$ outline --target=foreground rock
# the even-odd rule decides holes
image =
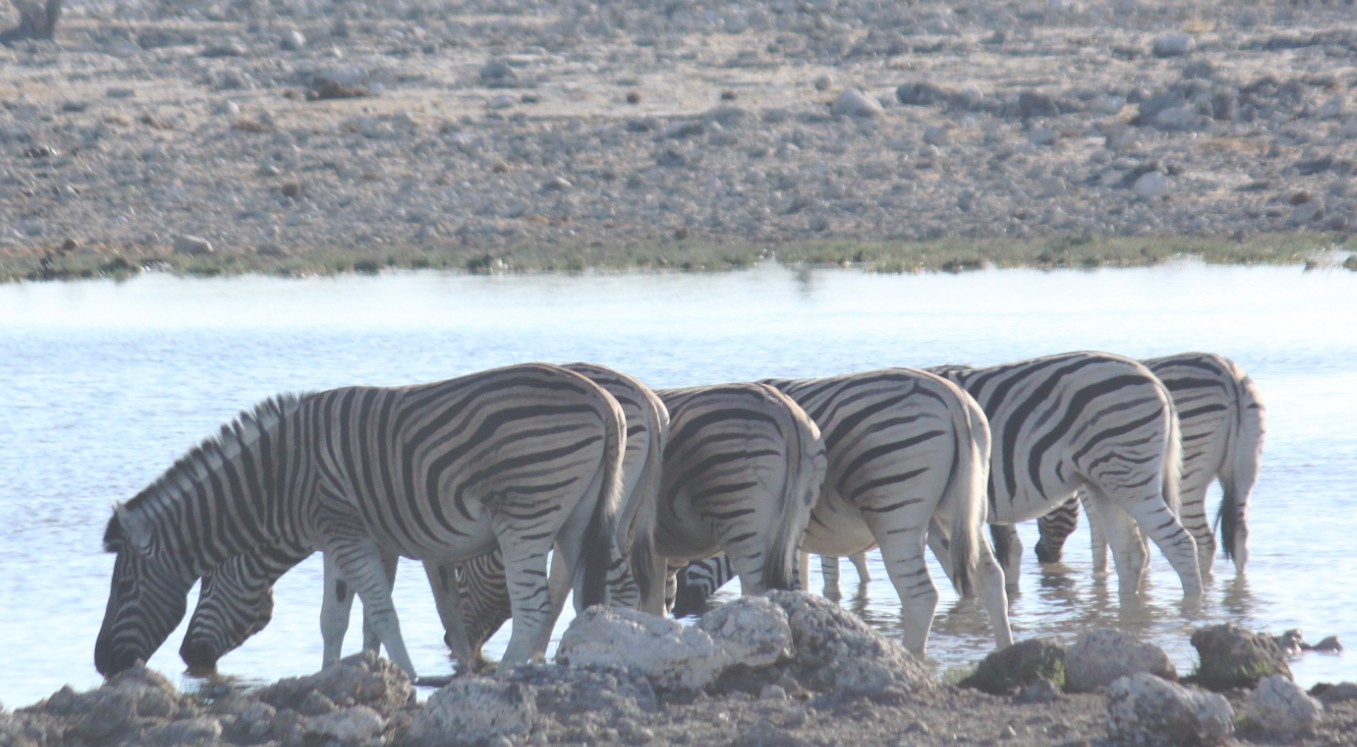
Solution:
[[[1053,744],[1217,744],[1229,737],[1236,713],[1246,716],[1230,744],[1347,745],[1357,733],[1357,683],[1315,688],[1323,707],[1283,677],[1268,678],[1255,692],[1204,693],[1145,672],[1119,678],[1095,694],[1060,693],[1053,684],[1063,649],[1051,641],[1024,642],[1014,646],[1044,674],[997,695],[941,685],[911,656],[823,598],[800,593],[778,592],[729,603],[698,620],[690,637],[631,613],[585,612],[570,630],[577,650],[603,656],[605,637],[620,636],[611,663],[525,665],[491,676],[463,676],[419,702],[405,674],[388,662],[368,654],[348,658],[307,677],[288,678],[260,689],[207,698],[182,696],[163,676],[138,665],[87,693],[62,690],[39,704],[10,713],[0,710],[0,746],[15,747],[106,745],[172,747],[223,745],[374,747],[381,745],[807,745],[913,745],[1002,744],[1006,747],[1048,747]],[[644,649],[662,645],[671,652],[663,666]],[[690,667],[705,672],[700,678],[672,671]],[[678,656],[690,642],[700,657]],[[1089,633],[1108,646],[1115,636]],[[1050,697],[1031,696],[1044,684]]]
[[[1202,664],[1194,677],[1195,682],[1209,689],[1252,688],[1265,677],[1279,675],[1292,680],[1292,675],[1284,654],[1274,638],[1269,635],[1244,630],[1232,624],[1203,627],[1192,634],[1191,643],[1197,650]]]

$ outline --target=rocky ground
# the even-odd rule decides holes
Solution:
[[[796,242],[817,242],[823,256],[861,257],[853,247],[877,241],[1058,239],[1056,249],[1109,237],[1211,238],[1228,242],[1298,232],[1321,246],[1357,226],[1356,18],[1350,1],[1284,3],[1019,0],[391,0],[70,0],[53,40],[0,45],[0,260],[81,255],[116,268],[174,254],[214,254],[220,264],[338,250],[374,266],[423,264],[452,255],[474,269],[588,266],[605,250],[620,251],[624,265],[683,265],[696,244],[744,244],[776,251]],[[17,24],[17,13],[0,7],[0,26]]]
[[[1061,745],[1357,745],[1357,682],[1315,688],[1309,696],[1292,682],[1282,650],[1272,638],[1224,625],[1193,633],[1202,666],[1189,678],[1180,679],[1163,651],[1116,630],[1089,630],[1067,648],[1051,641],[1027,640],[986,658],[971,676],[955,685],[938,683],[919,660],[822,596],[775,591],[767,597],[736,600],[707,613],[692,626],[639,613],[591,609],[575,619],[560,644],[555,664],[531,664],[490,676],[462,675],[421,701],[402,671],[370,654],[347,658],[312,676],[286,679],[251,691],[209,688],[187,697],[162,676],[138,664],[95,690],[77,694],[67,687],[36,705],[0,714],[0,746],[17,747],[52,745],[242,745],[297,746],[618,744],[623,745],[1002,745],[1015,747]]]

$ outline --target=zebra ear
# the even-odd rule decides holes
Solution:
[[[141,553],[148,553],[152,544],[152,531],[149,522],[137,513],[128,510],[120,504],[114,507],[114,514],[106,531],[104,542],[106,551],[117,552],[127,545]]]

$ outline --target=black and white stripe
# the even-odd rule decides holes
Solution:
[[[571,567],[578,605],[599,604],[622,579],[608,577],[610,567],[625,576],[624,560],[614,538],[625,436],[623,416],[616,400],[586,378],[556,366],[527,363],[427,385],[391,388],[353,387],[266,401],[186,456],[138,496],[116,508],[103,538],[106,550],[117,554],[108,605],[94,654],[99,671],[111,675],[151,655],[181,618],[190,585],[231,557],[268,547],[306,545],[323,550],[343,581],[363,598],[366,616],[393,660],[412,675],[382,559],[401,555],[439,562],[465,561],[502,546],[516,623],[504,659],[515,664],[541,653],[542,629],[550,615],[546,560],[553,543]]]
[[[999,648],[1012,644],[1002,572],[982,534],[986,521],[985,485],[989,467],[990,433],[984,414],[973,398],[953,383],[927,372],[899,368],[817,379],[767,381],[798,403],[819,427],[829,456],[826,477],[801,546],[803,552],[829,556],[853,555],[879,546],[885,568],[902,602],[903,644],[914,653],[923,654],[939,596],[927,568],[924,550],[929,535],[949,548],[941,559],[959,593],[966,597],[978,592],[990,616]]]
[[[1204,575],[1212,569],[1216,543],[1207,519],[1206,494],[1212,480],[1220,481],[1223,496],[1215,520],[1221,534],[1222,555],[1234,562],[1237,574],[1243,574],[1248,557],[1247,509],[1249,494],[1258,476],[1267,415],[1256,385],[1236,363],[1218,354],[1191,352],[1142,361],[1170,391],[1178,414],[1183,444],[1183,463],[1180,492],[1182,506],[1180,519],[1196,541],[1199,563]],[[1072,499],[1039,520],[1040,538],[1035,548],[1040,562],[1058,562],[1064,542],[1078,523],[1078,500]],[[1094,572],[1106,572],[1106,538],[1097,524],[1091,526]]]
[[[576,363],[563,366],[597,383],[617,401],[626,420],[627,438],[623,461],[623,483],[618,525],[618,543],[630,549],[629,560],[642,559],[640,571],[654,564],[651,537],[659,485],[662,451],[669,416],[656,394],[626,375],[595,364]],[[263,589],[269,589],[280,576],[311,553],[310,547],[296,545],[267,552],[273,563],[263,562],[264,553],[251,553],[233,558],[205,577],[205,585],[187,631],[181,655],[195,670],[212,671],[218,659],[255,631],[245,622],[257,616]],[[450,648],[460,661],[476,666],[481,662],[480,646],[510,617],[511,609],[502,555],[496,550],[465,562],[424,564]],[[328,657],[337,657],[352,598],[342,580],[331,578],[326,582],[326,604],[331,606],[322,616]],[[569,587],[564,564],[555,561],[551,570],[553,623]],[[635,607],[650,581],[642,572],[638,577],[639,588],[612,589],[614,605]],[[365,648],[374,651],[379,643],[365,624]]]
[[[1095,508],[1106,520],[1122,591],[1138,591],[1145,566],[1144,549],[1135,536],[1133,521],[1159,546],[1179,575],[1185,595],[1194,597],[1202,591],[1194,540],[1177,518],[1181,441],[1172,399],[1166,387],[1142,363],[1105,353],[1075,352],[981,369],[953,366],[931,369],[958,383],[978,401],[988,418],[994,439],[989,480],[990,517],[996,548],[1013,591],[1021,548],[1011,524],[1039,517],[1065,501],[1078,488],[1087,487]]]
[[[757,594],[769,589],[793,589],[796,554],[825,474],[826,458],[821,433],[799,405],[773,388],[762,384],[729,384],[659,391],[672,419],[665,449],[662,484],[655,534],[656,553],[668,559],[666,567],[656,566],[656,574],[724,551],[730,558],[745,594]],[[643,607],[655,610],[663,606],[663,589]]]

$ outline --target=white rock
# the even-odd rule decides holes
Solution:
[[[590,664],[629,666],[640,669],[657,689],[682,690],[698,690],[713,682],[732,662],[730,655],[703,630],[686,626],[674,620],[631,610],[612,610],[596,605],[575,618],[563,635],[556,654],[556,663],[573,665]]]
[[[716,644],[725,650],[734,663],[741,663],[751,667],[767,666],[793,654],[792,633],[785,611],[766,597],[742,597],[706,613],[697,623],[697,628],[709,634]]]
[[[1137,197],[1144,200],[1160,199],[1168,193],[1168,181],[1165,175],[1157,171],[1152,171],[1143,174],[1137,178],[1133,185],[1132,190]]]
[[[1108,688],[1108,706],[1109,735],[1113,740],[1140,743],[1171,745],[1218,745],[1233,733],[1234,712],[1228,701],[1219,694],[1197,692],[1147,673],[1140,673],[1116,680]]]
[[[373,709],[367,706],[361,705],[308,718],[304,726],[304,731],[308,737],[316,737],[335,740],[348,744],[365,742],[381,734],[386,724],[386,719]]]
[[[173,242],[173,250],[175,254],[198,255],[212,254],[214,250],[211,243],[207,239],[190,235],[181,235],[176,237]]]
[[[303,49],[306,44],[306,37],[298,29],[289,29],[281,35],[279,43],[282,50],[289,51],[297,51]]]
[[[1311,732],[1321,719],[1324,709],[1322,704],[1285,676],[1273,675],[1262,679],[1245,704],[1245,715],[1271,736],[1280,739],[1288,739]]]
[[[488,742],[502,736],[524,737],[530,732],[536,713],[536,705],[528,689],[521,685],[482,677],[466,677],[455,680],[432,695],[415,717],[407,734],[407,741],[414,745],[474,744]]]
[[[848,89],[839,95],[833,103],[831,111],[836,115],[843,116],[868,117],[878,116],[883,110],[882,104],[875,98],[867,95],[857,89]]]
[[[1140,642],[1134,635],[1123,631],[1105,628],[1090,630],[1080,635],[1073,645],[1067,647],[1065,655],[1066,689],[1073,692],[1089,692],[1108,685],[1118,678],[1142,672],[1175,678],[1176,672],[1166,653],[1157,646]]]

